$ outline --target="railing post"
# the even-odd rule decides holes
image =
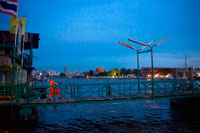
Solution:
[[[192,89],[192,93],[194,93],[193,82],[193,68],[191,67],[189,68],[190,78],[190,89]]]
[[[153,48],[151,46],[151,60],[152,74],[152,100],[154,97],[154,73],[153,60]]]
[[[75,83],[73,87],[74,99],[76,96],[76,90]]]
[[[28,103],[30,100],[33,100],[32,95],[32,90],[33,90],[31,86],[29,89],[28,87],[28,93],[29,91],[28,95],[29,93],[28,101],[29,99]]]
[[[80,97],[82,100],[83,94],[82,90],[83,86],[82,85],[80,88]]]
[[[14,88],[14,84],[12,84],[11,89],[11,112],[13,109],[13,94]]]
[[[77,91],[77,96],[80,101],[80,88],[78,84]]]
[[[103,84],[101,87],[101,94],[102,92],[101,96],[104,96],[103,89]]]
[[[166,92],[166,81],[164,79],[164,92]]]
[[[108,99],[108,83],[106,86],[106,99]]]
[[[111,87],[109,83],[109,80],[107,80],[107,95],[110,96],[111,94]]]
[[[22,85],[18,85],[20,86],[17,86],[16,93],[16,103],[19,104],[20,98],[19,94],[20,96],[20,92]],[[18,89],[18,87],[19,87],[19,88]]]
[[[28,86],[25,88],[26,92],[26,100],[25,98],[26,102],[28,102],[32,100],[32,97],[31,86]]]
[[[157,80],[157,91],[155,92],[159,93],[159,82]]]
[[[120,91],[121,85],[119,83],[119,88],[118,93],[120,96]]]
[[[98,88],[98,94],[100,98],[100,85]]]
[[[23,101],[25,101],[26,104],[27,102],[27,97],[29,97],[28,91],[29,87],[29,85],[27,86],[21,90]],[[25,92],[24,91],[25,89]],[[24,95],[25,94],[25,97]]]
[[[111,91],[111,87],[108,81],[108,95],[109,97],[112,93]]]
[[[17,83],[15,91],[15,101],[18,105],[18,89],[19,85]],[[17,79],[17,81],[18,81],[18,80]]]
[[[125,88],[126,88],[124,83],[124,96],[125,94]]]
[[[73,98],[73,87],[71,82],[70,84],[71,94],[71,98]]]
[[[138,89],[138,94],[140,94],[140,77],[139,64],[139,52],[137,50],[137,75]]]
[[[4,87],[4,95],[6,95],[6,87],[4,85],[3,89]]]
[[[194,89],[193,80],[192,78],[191,80],[190,84],[191,82],[192,93],[194,93]]]
[[[31,95],[32,95],[30,89],[29,91],[29,87],[31,89],[32,88],[32,84],[30,84],[26,89],[25,87],[25,92],[26,96],[25,97],[25,101],[26,103],[30,101],[29,99]],[[29,95],[29,93],[30,93],[30,94]]]
[[[17,104],[20,104],[21,92],[21,91],[24,86],[22,85],[20,85],[19,90],[17,92],[18,97],[17,102]]]
[[[44,73],[42,73],[42,85],[44,85]]]
[[[174,89],[176,92],[177,84],[178,72],[177,68],[174,68]]]
[[[22,86],[18,92],[19,94],[19,105],[21,102],[20,103],[21,96],[21,90],[25,87],[26,87],[24,84],[23,88]]]

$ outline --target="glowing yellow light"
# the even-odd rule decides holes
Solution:
[[[158,74],[154,75],[154,78],[159,78],[160,76],[161,75]]]
[[[40,76],[42,76],[42,73],[40,73]]]
[[[89,75],[86,75],[86,78],[89,79]]]
[[[168,74],[164,77],[169,78],[173,76],[170,74]]]
[[[114,72],[113,71],[112,76],[116,76],[116,72]]]
[[[147,74],[147,77],[150,78],[151,76],[151,74]]]

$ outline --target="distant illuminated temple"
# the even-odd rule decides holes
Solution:
[[[105,72],[105,71],[104,67],[97,67],[95,71],[95,75],[100,73]]]

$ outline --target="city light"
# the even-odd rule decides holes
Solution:
[[[172,78],[172,75],[170,74],[163,75],[163,74],[158,73],[154,75],[154,78],[158,79],[161,78]],[[147,74],[146,76],[147,78],[151,78],[153,76],[151,74]]]
[[[197,77],[200,77],[200,73],[199,74],[198,72]]]

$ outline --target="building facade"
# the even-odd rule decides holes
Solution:
[[[36,69],[32,66],[33,64],[33,50],[38,48],[39,46],[39,34],[29,33],[25,33],[25,39],[24,46],[22,42],[19,42],[17,46],[15,43],[15,35],[9,33],[9,31],[0,31],[0,82],[1,84],[12,83],[23,83],[30,82],[32,79],[32,70]]]
[[[48,74],[51,75],[55,75],[56,74],[56,70],[48,70]]]

